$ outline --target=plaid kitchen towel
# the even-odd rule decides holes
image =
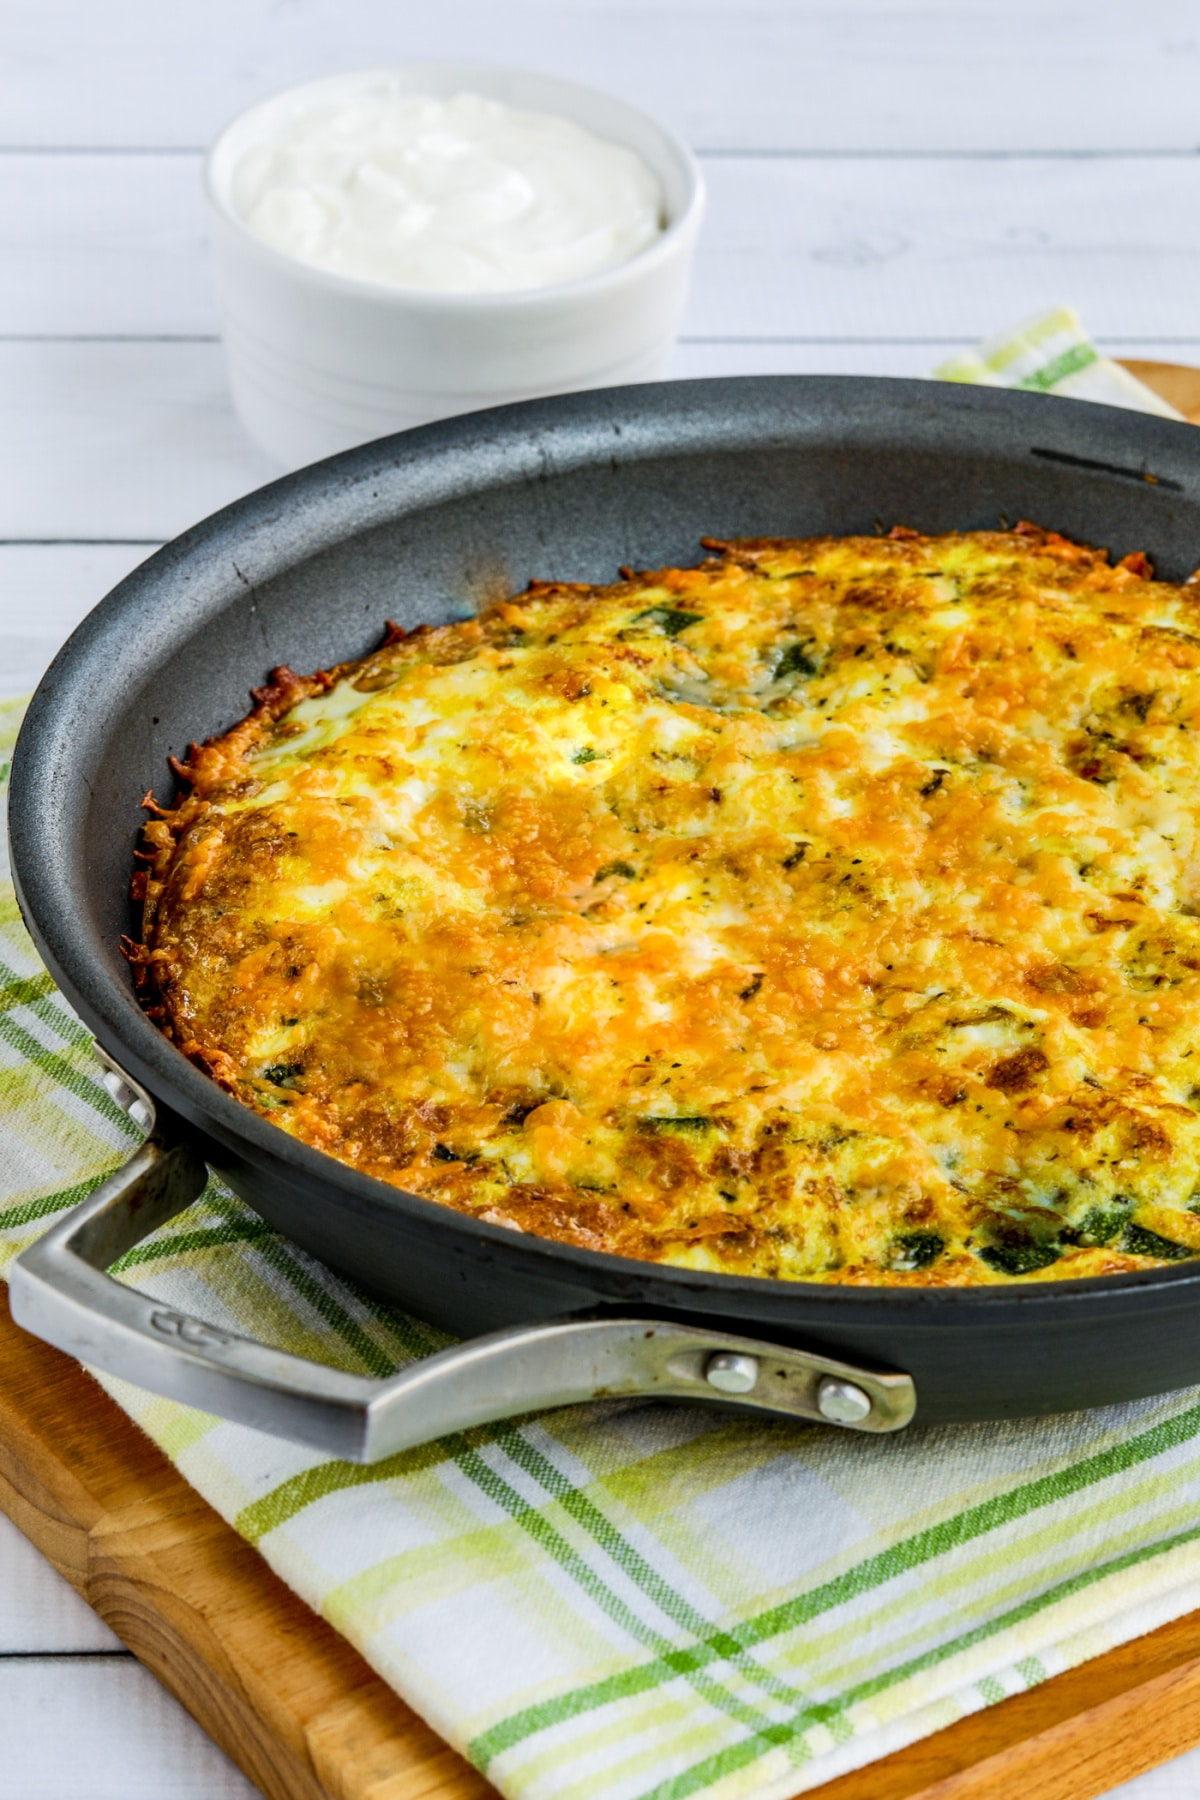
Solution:
[[[108,1380],[104,1384],[198,1490],[445,1737],[514,1800],[670,1800],[797,1795],[1200,1605],[1200,1389],[1092,1413],[975,1428],[919,1427],[887,1439],[632,1402],[561,1411],[455,1435],[370,1468],[344,1464]],[[5,885],[0,917],[0,1267],[130,1153],[139,1134],[102,1085],[88,1038],[39,965]],[[415,1320],[376,1304],[314,1263],[213,1182],[197,1204],[124,1259],[124,1277],[174,1307],[354,1370],[383,1375],[445,1341]],[[0,771],[5,773],[19,711],[0,708]]]
[[[934,371],[935,378],[964,383],[1009,387],[1129,408],[1179,420],[1183,415],[1124,368],[1097,350],[1075,310],[1062,304],[1012,330],[994,336],[971,351],[950,358]]]

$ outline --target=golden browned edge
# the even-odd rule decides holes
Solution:
[[[138,847],[133,854],[142,867],[134,872],[130,886],[131,899],[143,908],[141,939],[121,935],[120,947],[131,968],[138,997],[147,1013],[169,1037],[175,1036],[155,984],[149,953],[157,893],[151,879],[165,874],[189,820],[188,791],[181,792],[172,807],[163,808],[149,789],[140,804],[153,818],[143,829],[143,841],[152,847]],[[229,731],[189,745],[186,758],[167,757],[180,788],[190,791],[195,782],[200,756],[221,750],[235,759],[245,754],[267,729],[304,698],[330,689],[345,664],[331,672],[321,670],[306,678],[282,664],[272,670],[267,685],[249,690],[253,706],[249,714]],[[382,645],[386,646],[401,632],[388,620]],[[193,1054],[192,1059],[223,1085],[218,1071],[209,1067],[201,1057]]]

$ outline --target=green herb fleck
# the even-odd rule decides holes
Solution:
[[[643,1117],[637,1121],[637,1130],[652,1135],[678,1133],[702,1135],[712,1130],[712,1120],[706,1116],[673,1116],[669,1117]]]
[[[634,616],[633,624],[646,622],[657,625],[666,636],[674,638],[694,624],[702,621],[705,615],[664,605],[659,605],[646,609]]]
[[[613,876],[617,876],[629,880],[636,879],[637,872],[633,866],[626,862],[619,860],[603,866],[598,870],[594,878],[594,885]]]
[[[817,674],[817,665],[810,654],[811,644],[793,642],[784,652],[775,670],[776,679],[795,674],[810,676]]]
[[[260,1078],[276,1086],[283,1087],[291,1085],[297,1077],[303,1073],[303,1065],[296,1063],[282,1063],[265,1067]]]
[[[605,753],[600,752],[589,746],[584,746],[573,755],[571,760],[574,765],[585,765],[605,758]]]

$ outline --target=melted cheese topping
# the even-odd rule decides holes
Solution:
[[[244,723],[192,755],[189,796],[148,828],[145,945],[132,950],[165,1028],[231,1092],[284,1130],[365,1172],[482,1218],[591,1247],[709,1270],[820,1281],[944,1284],[1105,1273],[1200,1254],[1200,587],[1157,584],[1141,556],[1110,567],[1105,555],[1026,526],[1013,533],[723,544],[701,568],[634,575],[603,590],[541,583],[471,622],[391,635],[376,655],[305,681],[282,670]]]

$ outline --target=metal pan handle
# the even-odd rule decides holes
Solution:
[[[684,1399],[730,1403],[773,1417],[828,1422],[867,1432],[890,1432],[907,1425],[916,1410],[911,1378],[676,1321],[587,1315],[507,1330],[463,1342],[384,1379],[353,1375],[261,1345],[179,1312],[111,1278],[104,1271],[121,1255],[198,1198],[208,1177],[203,1155],[186,1136],[171,1142],[155,1125],[153,1103],[115,1067],[108,1084],[135,1117],[155,1128],[141,1150],[16,1260],[10,1274],[11,1313],[19,1325],[82,1361],[152,1391],[260,1430],[309,1444],[331,1456],[369,1463],[447,1434],[523,1413],[605,1397]]]

